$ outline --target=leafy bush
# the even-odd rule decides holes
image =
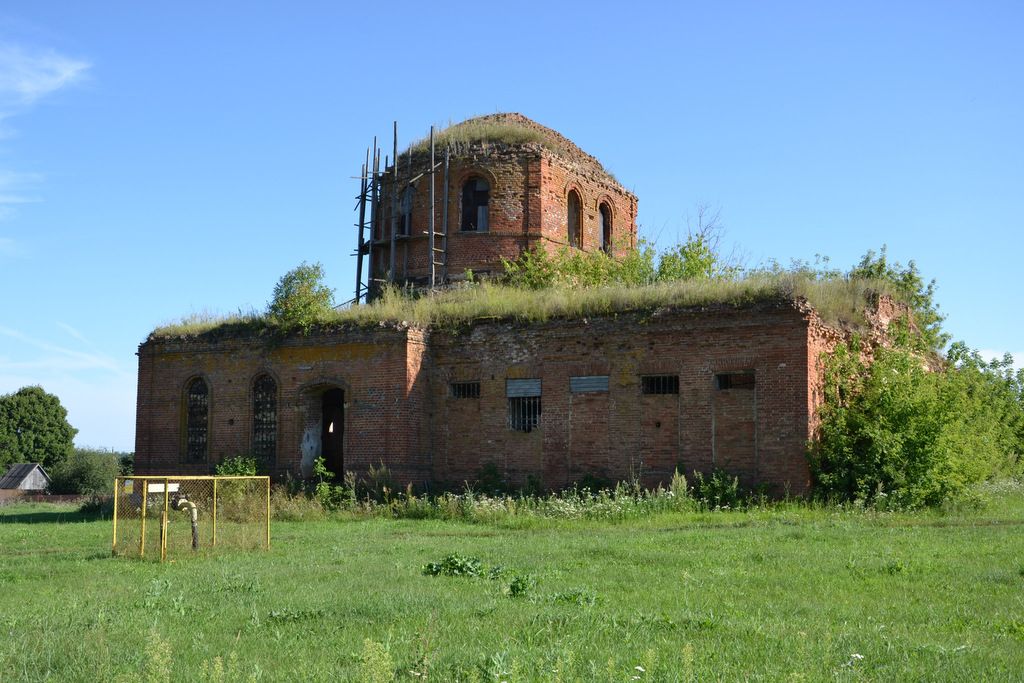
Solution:
[[[237,457],[226,458],[216,465],[215,471],[218,476],[254,476],[258,474],[259,467],[257,459],[245,456],[235,456]]]
[[[818,436],[809,456],[819,496],[856,499],[908,507],[937,505],[964,497],[976,484],[999,475],[1011,475],[1021,472],[1020,454],[1024,451],[1024,404],[1022,400],[1023,372],[1013,373],[1011,358],[989,363],[960,343],[949,348],[944,370],[930,371],[920,354],[920,341],[907,330],[897,331],[892,348],[875,348],[872,363],[864,359],[857,339],[836,349],[826,361],[824,389],[825,395]]]
[[[740,506],[742,502],[738,477],[732,476],[720,469],[715,469],[706,480],[701,472],[694,472],[693,483],[693,497],[710,509],[734,509]]]
[[[503,593],[511,598],[519,598],[527,596],[536,585],[536,580],[533,576],[525,574],[516,574],[512,579],[507,586],[504,587]]]
[[[321,263],[308,264],[304,262],[281,277],[274,289],[273,298],[268,307],[268,315],[285,328],[296,329],[306,332],[333,310],[333,290],[324,285],[324,272]]]
[[[76,494],[96,496],[112,494],[114,478],[121,475],[121,462],[115,453],[91,449],[75,449],[69,456],[50,471],[51,481],[50,491],[59,494]]]
[[[431,576],[463,576],[480,577],[483,571],[481,559],[473,557],[467,557],[456,554],[449,554],[439,562],[428,563],[422,567],[423,574]]]

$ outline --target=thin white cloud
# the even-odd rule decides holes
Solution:
[[[37,173],[20,173],[0,168],[0,221],[12,215],[16,206],[29,203],[33,203],[41,201],[39,197],[34,194],[34,189],[42,180],[42,175]],[[4,238],[0,238],[0,256],[9,254],[10,244],[7,249],[3,243]]]
[[[31,51],[17,45],[0,43],[0,105],[7,111],[28,106],[46,96],[83,78],[91,65],[87,62],[67,57],[52,50],[43,50]]]
[[[58,321],[55,324],[71,336],[82,343],[92,346],[91,342],[79,331],[71,325]]]
[[[17,330],[5,327],[0,327],[0,335],[16,340],[45,352],[50,355],[28,361],[20,361],[8,364],[8,369],[45,368],[72,370],[105,370],[118,375],[132,374],[126,371],[113,359],[102,354],[81,351],[70,349],[31,337]]]
[[[0,140],[14,134],[8,122],[13,116],[21,115],[42,99],[85,78],[91,66],[88,62],[62,55],[51,49],[31,49],[11,43],[0,42]],[[16,205],[41,201],[32,190],[41,180],[41,175],[32,173],[23,173],[8,169],[0,169],[0,220],[10,217]]]

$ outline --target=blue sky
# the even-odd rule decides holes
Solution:
[[[303,261],[322,261],[339,301],[350,299],[354,281],[354,179],[373,135],[387,136],[397,119],[401,146],[426,134],[429,127],[497,111],[518,111],[565,134],[600,159],[639,198],[641,233],[667,247],[686,233],[686,219],[701,202],[720,208],[727,249],[735,245],[748,265],[825,255],[844,268],[885,243],[896,261],[915,260],[925,275],[936,280],[948,331],[977,348],[1024,357],[1017,282],[1024,243],[1024,4],[1014,2],[431,3],[178,3],[166,4],[6,1],[0,17],[0,394],[36,383],[62,398],[81,445],[134,450],[135,349],[153,327],[191,314],[263,309],[279,276]]]

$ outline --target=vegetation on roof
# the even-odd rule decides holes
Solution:
[[[611,175],[596,158],[585,152],[563,135],[520,114],[512,113],[501,113],[477,117],[434,131],[435,148],[442,151],[448,146],[455,155],[468,152],[474,147],[520,145],[537,144],[561,156],[590,164],[607,174]],[[424,153],[429,151],[429,134],[413,143],[404,151],[403,155]]]
[[[906,297],[890,278],[852,276],[812,268],[806,264],[745,271],[724,261],[710,248],[708,234],[691,234],[686,242],[658,255],[650,245],[642,244],[622,259],[612,259],[603,253],[563,252],[553,255],[541,250],[530,251],[514,262],[505,262],[506,276],[500,281],[471,282],[456,288],[423,294],[390,287],[373,303],[332,310],[324,307],[308,312],[304,319],[286,319],[272,313],[283,306],[276,297],[268,312],[217,317],[203,314],[158,327],[149,339],[176,337],[300,334],[314,329],[363,328],[406,325],[455,329],[480,321],[542,322],[553,319],[575,319],[632,312],[653,312],[660,309],[724,306],[745,307],[767,303],[790,305],[805,299],[826,323],[855,330],[865,326],[865,312],[879,295],[887,294],[904,301]],[[282,278],[282,282],[295,279],[292,272]]]

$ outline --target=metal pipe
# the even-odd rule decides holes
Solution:
[[[188,511],[190,516],[192,536],[192,547],[193,551],[198,550],[199,546],[198,519],[198,512],[196,504],[189,500],[183,495],[176,495],[173,502],[174,509],[181,511]]]

